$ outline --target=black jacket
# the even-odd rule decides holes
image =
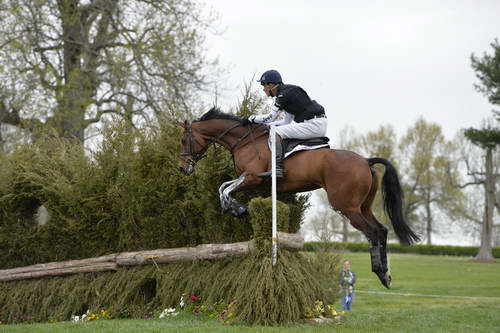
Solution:
[[[305,120],[311,119],[317,116],[324,116],[325,112],[323,107],[314,100],[311,100],[306,92],[301,87],[289,84],[281,84],[278,88],[276,95],[275,105],[280,109],[290,113],[294,115],[294,122],[302,122]]]

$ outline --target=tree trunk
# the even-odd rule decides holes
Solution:
[[[425,205],[426,215],[426,228],[427,242],[425,242],[429,245],[431,245],[432,241],[431,236],[432,238],[432,223],[433,225],[432,212],[431,208],[430,199],[428,195],[427,202]],[[430,188],[428,192],[429,194],[430,192]]]
[[[478,254],[476,255],[475,259],[479,261],[493,261],[494,259],[492,252],[492,241],[493,219],[495,200],[495,177],[493,173],[493,158],[492,149],[488,148],[486,151],[486,156],[485,165],[486,177],[484,185],[485,191],[485,208],[481,236],[481,242]]]
[[[349,232],[348,228],[349,224],[349,220],[345,218],[342,218],[342,242],[348,242],[348,238]]]
[[[5,142],[2,135],[2,125],[0,121],[0,155],[5,154],[5,146],[4,148]]]

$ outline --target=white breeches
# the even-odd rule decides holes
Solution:
[[[283,139],[307,139],[326,136],[327,126],[327,118],[315,118],[299,123],[291,123],[284,125],[276,127],[276,133]]]

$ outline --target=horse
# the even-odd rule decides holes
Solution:
[[[351,151],[326,148],[297,152],[284,160],[285,179],[277,183],[277,191],[292,193],[306,192],[320,188],[326,190],[329,203],[338,212],[348,219],[353,227],[362,232],[368,238],[372,270],[386,288],[390,288],[392,279],[388,269],[386,248],[388,229],[376,219],[371,208],[379,186],[379,175],[372,166],[376,164],[384,164],[385,170],[382,180],[382,191],[384,202],[384,209],[390,220],[396,234],[402,244],[410,245],[420,240],[419,236],[413,232],[404,219],[402,211],[402,191],[397,172],[393,165],[387,159],[376,157],[367,159]],[[269,134],[268,125],[254,124],[243,125],[241,117],[225,113],[214,107],[197,120],[181,123],[183,129],[179,167],[182,172],[188,175],[194,172],[196,163],[203,158],[210,144],[217,144],[226,148],[233,156],[234,167],[238,178],[224,183],[220,186],[219,191],[222,208],[238,216],[246,213],[246,208],[230,196],[232,192],[270,185],[269,179],[258,176],[271,168],[271,155],[268,143]]]

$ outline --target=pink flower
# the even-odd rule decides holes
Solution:
[[[194,301],[199,299],[199,296],[190,296],[190,299]]]
[[[200,309],[197,305],[193,310],[194,313],[199,313],[200,311]]]

